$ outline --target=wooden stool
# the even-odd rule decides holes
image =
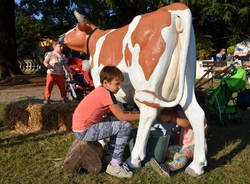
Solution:
[[[72,144],[70,147],[64,162],[63,166],[65,171],[73,175],[77,175],[82,168],[87,170],[89,173],[96,174],[100,172],[102,168],[103,149],[100,143],[95,141],[96,142],[91,142],[78,140],[76,139]]]

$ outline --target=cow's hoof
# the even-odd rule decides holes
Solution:
[[[129,168],[133,169],[137,169],[141,167],[141,163],[140,160],[132,159],[130,158],[132,157],[129,157],[126,162],[128,164]]]
[[[187,167],[185,170],[185,174],[186,173],[191,176],[193,177],[197,177],[202,175],[204,172],[199,173],[195,172],[196,171],[191,168],[192,167]]]

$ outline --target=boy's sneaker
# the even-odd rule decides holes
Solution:
[[[64,98],[63,101],[65,103],[69,103],[70,102],[68,98]]]
[[[151,158],[150,163],[150,164],[153,169],[154,170],[159,174],[164,177],[168,178],[170,177],[169,172],[169,168],[164,164],[160,164],[153,158]]]
[[[43,104],[50,104],[50,101],[45,99],[44,101],[43,99]]]
[[[128,165],[125,163],[120,163],[122,164],[115,167],[110,164],[107,166],[106,173],[111,174],[109,175],[115,176],[121,178],[131,178],[133,176],[133,172],[129,170]]]

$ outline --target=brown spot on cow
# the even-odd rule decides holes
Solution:
[[[153,72],[159,60],[165,49],[166,45],[166,44],[161,35],[161,33],[162,29],[166,27],[171,25],[171,16],[169,12],[167,11],[166,7],[164,7],[154,12],[146,14],[142,16],[139,23],[136,28],[131,37],[133,46],[138,43],[140,47],[139,64],[140,64],[145,75],[145,79],[148,80]]]
[[[127,65],[127,66],[131,66],[132,64],[132,55],[128,47],[128,44],[126,44],[125,51],[125,61]]]
[[[99,61],[98,65],[103,64],[104,66],[109,65],[113,65],[117,66],[122,60],[123,56],[122,52],[123,40],[128,30],[128,25],[127,25],[123,27],[122,28],[114,30],[112,33],[107,35],[103,43],[101,51],[99,57]]]
[[[171,10],[185,10],[189,8],[185,5],[180,3],[174,3],[174,4],[167,6],[166,5],[166,9]]]
[[[93,59],[96,49],[96,42],[97,42],[99,38],[108,33],[111,30],[107,30],[103,31],[98,29],[91,35],[91,38],[89,42],[89,52],[92,59],[91,66],[90,64],[90,69],[94,68],[93,67]]]

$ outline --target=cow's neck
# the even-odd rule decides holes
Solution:
[[[87,57],[89,57],[89,42],[92,35],[97,29],[97,27],[95,27],[90,33],[87,39],[86,50]]]
[[[89,50],[89,55],[93,57],[94,53],[95,53],[96,45],[96,44],[100,37],[104,36],[106,33],[110,31],[111,30],[106,30],[96,29],[89,39],[88,44],[88,49],[86,47],[86,52],[87,54],[87,50]],[[96,28],[95,26],[94,30]]]

